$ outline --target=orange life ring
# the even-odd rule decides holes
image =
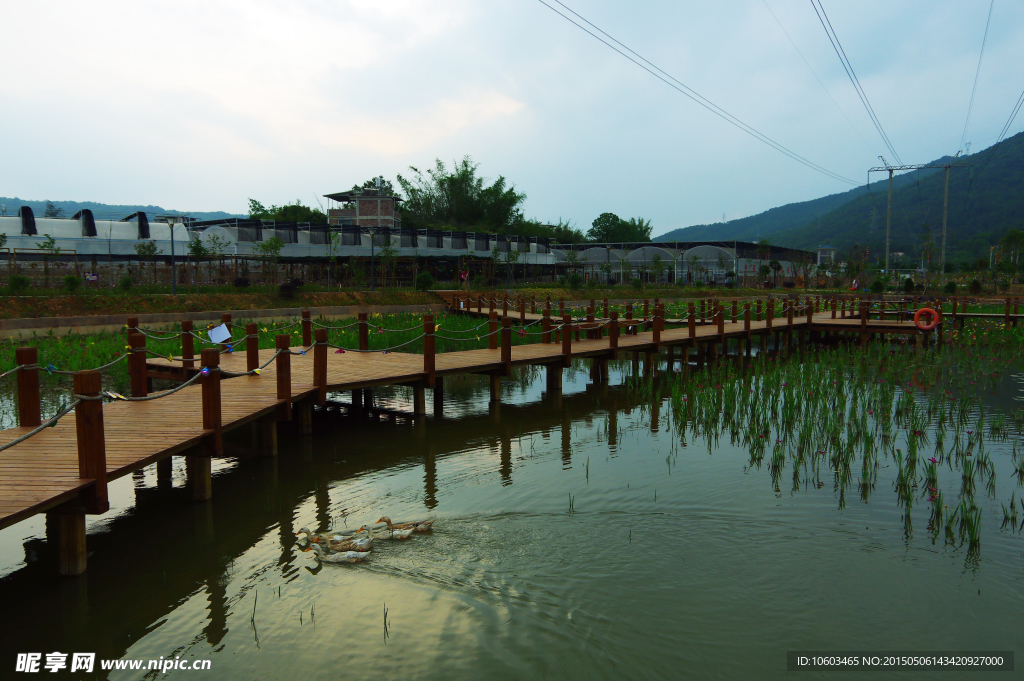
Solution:
[[[923,331],[929,331],[935,328],[939,323],[939,316],[932,308],[921,308],[915,313],[913,321],[916,326]],[[923,325],[920,322],[920,317],[926,313],[930,314],[930,323]]]

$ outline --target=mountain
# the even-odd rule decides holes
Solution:
[[[207,212],[199,211],[185,211],[169,210],[158,206],[148,205],[115,205],[86,201],[51,201],[57,208],[62,210],[62,217],[70,217],[83,208],[92,210],[95,220],[117,220],[140,211],[144,211],[151,220],[157,214],[188,215],[200,220],[231,218],[243,218],[248,216],[218,211]],[[20,206],[29,206],[37,217],[42,217],[46,207],[47,200],[26,200],[15,197],[0,197],[0,214],[17,215]]]
[[[664,242],[679,241],[727,240],[756,241],[761,238],[774,239],[776,234],[809,223],[854,200],[866,191],[864,186],[845,192],[803,202],[789,204],[771,209],[756,215],[720,223],[697,225],[676,229],[653,238],[654,241]],[[894,179],[894,187],[901,186],[914,182],[916,178],[900,176]],[[871,191],[887,191],[887,180],[872,182]],[[936,171],[928,170],[921,173],[933,173]]]
[[[884,258],[887,198],[887,177],[847,192],[810,201],[785,205],[754,216],[713,225],[698,225],[676,230],[655,238],[656,241],[737,240],[755,241],[759,238],[771,238],[772,244],[812,250],[825,243],[844,251],[856,245]],[[947,238],[947,262],[962,262],[988,256],[989,250],[1007,230],[1024,226],[1024,134],[1020,133],[997,145],[956,160],[974,167],[950,169]],[[908,172],[894,177],[890,251],[906,253],[905,259],[915,260],[931,247],[936,258],[941,244],[944,171],[932,169]],[[932,163],[950,162],[950,157],[943,157]]]

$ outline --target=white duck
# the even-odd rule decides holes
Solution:
[[[324,554],[323,549],[316,543],[312,543],[305,551],[312,549],[318,561],[329,563],[355,563],[365,561],[369,555],[368,552],[347,551],[338,553]]]
[[[388,529],[395,532],[409,530],[420,533],[428,533],[432,531],[433,520],[426,520],[394,524],[388,516],[384,516],[377,521],[379,523],[383,522],[387,524]]]

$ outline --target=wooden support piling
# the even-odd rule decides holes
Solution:
[[[193,321],[186,320],[181,323],[182,332],[181,337],[182,366],[186,369],[194,368],[195,364],[193,360],[194,356],[194,348]]]
[[[106,453],[102,399],[84,399],[75,407],[75,417],[79,478],[95,480],[93,485],[81,493],[81,499],[84,504],[86,512],[96,514],[103,513],[109,510],[107,483]],[[76,371],[73,377],[73,388],[75,395],[86,397],[98,397],[102,389],[102,376],[98,370]]]
[[[246,325],[246,342],[245,346],[246,352],[246,371],[251,371],[256,370],[259,366],[259,349],[258,326],[256,323],[250,323]]]
[[[130,356],[128,360],[130,377],[131,391],[131,397],[144,397],[148,395],[146,373],[146,337],[136,331],[128,333],[128,341]]]
[[[567,367],[571,366],[571,335],[572,320],[570,315],[564,314],[562,317],[562,361],[563,366]]]
[[[301,321],[302,341],[303,347],[309,347],[312,343],[312,327],[310,310],[306,309],[301,311]]]
[[[423,370],[425,374],[425,379],[426,387],[434,388],[436,378],[435,364],[435,330],[436,328],[433,314],[428,314],[424,316],[423,359]]]
[[[203,450],[205,456],[220,456],[223,452],[222,421],[221,388],[221,373],[219,369],[219,352],[214,348],[201,350],[201,363],[203,367],[202,388],[202,403],[203,425],[204,430],[212,431],[205,440]]]
[[[358,337],[359,349],[361,351],[368,351],[368,315],[364,311],[357,314]]]
[[[275,360],[276,386],[276,396],[279,403],[276,417],[278,421],[288,421],[292,420],[291,383],[291,372],[290,335],[286,334],[276,335],[275,348],[278,353]]]
[[[502,371],[502,375],[507,377],[511,375],[512,364],[511,327],[511,319],[507,316],[502,318],[501,325],[501,361],[503,365]]]
[[[327,329],[317,329],[314,335],[315,344],[313,350],[313,384],[318,388],[317,403],[322,406],[327,402]]]
[[[16,374],[19,423],[20,426],[33,428],[41,425],[40,387],[39,383],[38,352],[36,347],[22,347],[15,350],[15,360],[17,365],[28,367],[19,369]]]
[[[609,326],[609,339],[610,357],[613,359],[618,359],[619,335],[619,330],[618,311],[612,311],[608,314],[610,319]]]

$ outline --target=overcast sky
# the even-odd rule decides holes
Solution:
[[[681,226],[736,218],[850,188],[780,154],[704,110],[534,0],[464,0],[115,2],[93,3],[2,0],[5,29],[0,45],[3,85],[0,89],[0,195],[243,212],[250,196],[266,203],[305,202],[381,173],[387,177],[470,154],[488,179],[503,175],[527,196],[525,214],[546,222],[568,218],[584,229],[603,211],[652,219],[656,234]],[[655,1],[565,0],[568,6],[738,118],[813,162],[860,183],[885,150],[808,0]],[[990,3],[976,0],[901,2],[823,0],[824,7],[891,142],[905,163],[925,162],[958,150]],[[993,143],[1024,86],[1024,2],[996,0],[967,139],[975,150]],[[769,11],[769,6],[809,64],[809,68]],[[1010,132],[1024,128],[1022,115]]]

